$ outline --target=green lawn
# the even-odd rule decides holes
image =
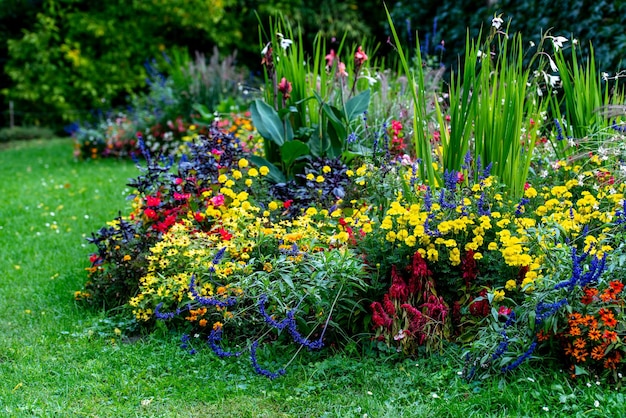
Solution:
[[[468,383],[459,377],[459,350],[451,348],[444,356],[400,362],[356,356],[303,353],[284,377],[271,381],[254,374],[247,358],[222,361],[205,348],[192,356],[179,348],[179,336],[161,332],[130,343],[115,334],[116,324],[100,313],[75,305],[72,292],[81,289],[91,249],[84,239],[118,214],[127,212],[125,180],[138,174],[133,163],[116,161],[74,162],[70,139],[8,144],[0,150],[1,203],[0,210],[0,416],[171,417],[317,417],[324,416],[361,417],[576,416],[619,416],[626,413],[623,390],[595,384],[595,380],[572,382],[564,373],[534,369],[530,363],[504,381],[499,377],[489,381]],[[277,369],[281,364],[268,363],[264,364]]]

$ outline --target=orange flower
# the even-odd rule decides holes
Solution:
[[[205,327],[207,325],[207,321],[206,319],[202,319],[199,321],[199,325],[202,327]]]
[[[539,342],[541,342],[549,340],[550,334],[543,331],[545,330],[542,330],[538,333],[537,334],[537,338]]]
[[[585,294],[581,300],[583,304],[587,305],[593,302],[594,298],[598,293],[598,290],[595,288],[591,288],[589,289],[584,289]]]
[[[574,358],[575,358],[577,362],[584,362],[586,361],[586,357],[590,354],[585,350],[581,349],[575,349],[572,354]]]
[[[575,347],[579,349],[584,349],[586,345],[586,342],[581,338],[577,338],[574,342],[574,347]]]
[[[601,332],[598,330],[594,328],[589,330],[588,335],[589,339],[593,341],[598,341],[602,336]]]
[[[611,315],[612,316],[607,316],[603,321],[606,326],[610,328],[614,328],[617,324],[617,320]]]
[[[605,330],[602,337],[604,337],[602,338],[611,342],[616,342],[618,338],[617,334],[615,331],[611,331]]]
[[[579,327],[575,326],[572,326],[570,327],[569,336],[579,336],[581,335],[581,331]]]
[[[591,354],[591,358],[598,361],[604,358],[605,353],[604,352],[605,350],[603,346],[597,346],[593,348]]]
[[[607,369],[615,369],[617,365],[621,361],[622,357],[620,353],[616,351],[614,352],[613,352],[605,359],[604,366]]]
[[[623,289],[624,288],[624,284],[622,282],[618,281],[613,281],[609,283],[610,288],[614,291],[615,295],[616,294],[620,293]]]

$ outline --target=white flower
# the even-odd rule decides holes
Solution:
[[[536,46],[535,45],[535,44],[532,40],[531,42],[530,40],[529,45],[531,48]]]
[[[499,30],[504,22],[500,15],[498,16],[494,16],[494,18],[492,20],[492,26],[497,30]]]
[[[544,77],[546,84],[548,84],[552,87],[556,87],[560,81],[560,77],[557,75],[550,75],[546,73],[544,73]]]
[[[405,338],[405,335],[404,330],[401,329],[398,333],[398,334],[394,336],[394,340],[397,340],[395,341],[401,340]]]
[[[285,51],[293,42],[293,41],[287,38],[286,39],[282,33],[276,33],[276,34],[280,41],[280,45]]]
[[[551,57],[548,56],[550,66],[552,71],[554,72],[558,72],[558,68],[554,61],[553,61]]]
[[[595,400],[594,403],[594,407],[598,408],[600,406],[600,402],[597,400]]]
[[[556,50],[563,47],[563,43],[568,41],[568,39],[564,37],[560,36],[556,36],[558,37],[549,37],[552,39],[553,45]]]
[[[431,396],[436,399],[439,398],[439,395],[435,393],[432,393]]]
[[[543,410],[547,412],[548,410],[549,412],[549,408],[546,406],[542,407]]]
[[[607,72],[603,72],[602,71],[601,76],[604,81],[608,81],[609,75]]]
[[[268,42],[262,50],[261,53],[261,55],[265,56],[266,55],[271,44],[271,43]]]

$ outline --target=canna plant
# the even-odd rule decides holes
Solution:
[[[272,33],[276,33],[276,42],[267,43],[263,49],[263,61],[266,79],[265,101],[258,99],[253,102],[250,108],[252,119],[264,141],[264,157],[250,158],[256,164],[270,167],[269,178],[278,183],[292,179],[301,172],[308,158],[350,158],[364,150],[357,144],[349,147],[348,137],[356,130],[358,117],[368,111],[371,93],[369,89],[359,90],[364,83],[360,76],[368,58],[360,45],[354,52],[352,64],[339,62],[339,53],[332,51],[324,57],[325,43],[319,36],[314,43],[315,56],[310,61],[304,54],[301,39],[296,43],[281,33],[293,38],[293,32],[287,24],[281,22],[271,25]],[[339,52],[344,47],[341,42]]]

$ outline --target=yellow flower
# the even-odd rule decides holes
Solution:
[[[246,179],[245,181],[245,185],[248,187],[250,187],[252,185],[253,181],[250,179]]]
[[[221,183],[225,183],[227,180],[228,179],[226,175],[222,174],[218,177],[218,182]]]
[[[262,176],[266,176],[269,172],[269,168],[267,166],[264,166],[260,167],[259,171]]]
[[[325,180],[323,176],[319,175],[315,179],[317,183],[321,183]]]
[[[493,293],[493,301],[495,302],[499,302],[503,300],[505,296],[505,292],[502,290],[495,290]]]
[[[313,181],[315,177],[314,174],[310,173],[309,172],[306,176],[306,179],[310,181]]]
[[[482,254],[480,252],[476,252],[473,257],[475,260],[479,260],[483,258]]]
[[[394,242],[396,239],[396,233],[393,231],[389,231],[386,235],[385,239],[390,242]]]
[[[515,290],[517,287],[516,281],[514,280],[508,280],[505,285],[505,289],[509,291]]]
[[[306,214],[309,216],[313,216],[317,214],[318,212],[316,208],[312,207],[311,207],[306,210]]]
[[[525,197],[529,198],[533,198],[537,196],[537,190],[532,187],[527,188],[524,193]]]
[[[272,201],[268,204],[268,208],[272,211],[276,210],[278,208],[278,204],[274,201]]]
[[[355,176],[354,175],[354,171],[353,171],[349,169],[349,170],[346,171],[346,175],[349,177]]]
[[[238,170],[233,170],[232,173],[233,178],[236,180],[238,180],[242,178],[242,173]]]
[[[324,174],[325,173],[326,174],[331,172],[331,168],[329,166],[325,165],[322,170]]]
[[[123,261],[129,261],[131,260],[131,256],[130,255],[126,255],[123,257]]]
[[[259,174],[258,170],[255,168],[250,168],[248,172],[248,176],[253,177],[257,177]]]
[[[247,160],[243,158],[238,161],[238,166],[241,170],[242,169],[248,166],[249,164]]]

